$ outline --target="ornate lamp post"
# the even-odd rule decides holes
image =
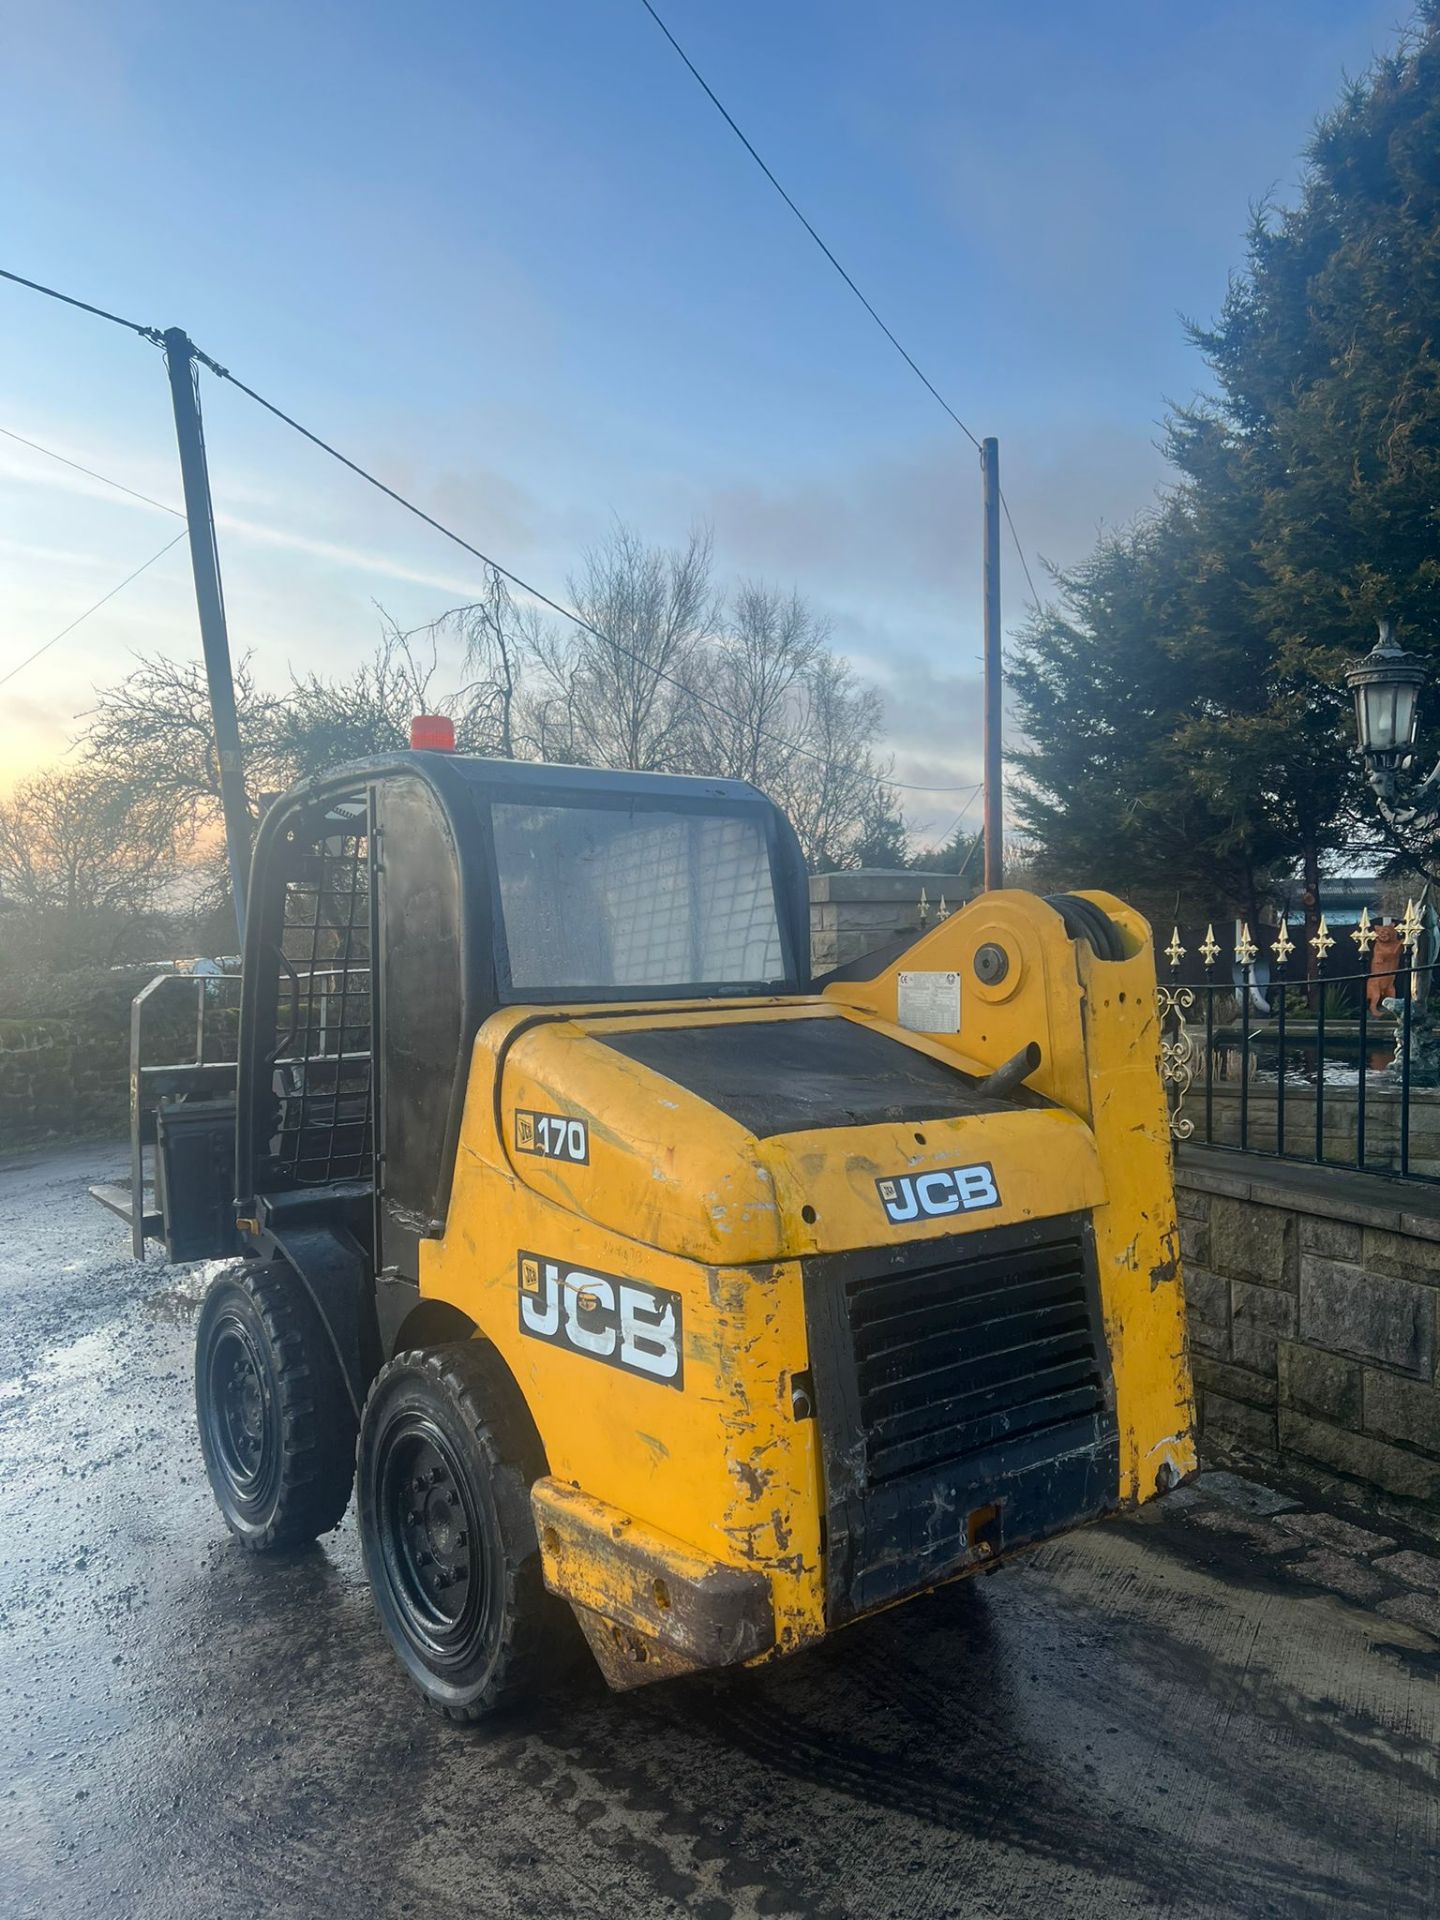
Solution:
[[[1423,661],[1394,643],[1389,622],[1381,621],[1377,643],[1369,654],[1346,671],[1346,678],[1355,698],[1357,747],[1382,816],[1402,840],[1418,832],[1429,833],[1440,819],[1440,761],[1422,782],[1411,783],[1418,714],[1418,694],[1428,675]],[[1408,791],[1401,801],[1402,776]]]
[[[1395,644],[1389,621],[1380,621],[1377,645],[1345,673],[1355,701],[1357,748],[1382,817],[1401,846],[1411,853],[1423,872],[1429,873],[1428,858],[1440,840],[1440,760],[1422,780],[1414,777],[1414,749],[1418,719],[1418,695],[1428,676],[1424,660]],[[1399,928],[1407,969],[1404,975],[1403,1034],[1397,1045],[1397,1067],[1403,1053],[1409,1061],[1408,1079],[1427,1084],[1440,1083],[1440,1035],[1435,1026],[1433,1002],[1426,1007],[1426,1017],[1412,1023],[1415,971],[1422,958],[1420,937],[1423,922],[1412,901]]]

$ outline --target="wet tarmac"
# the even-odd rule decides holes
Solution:
[[[1440,1637],[1322,1591],[1293,1564],[1297,1541],[1189,1491],[1164,1513],[1089,1530],[1005,1570],[855,1628],[813,1654],[768,1670],[612,1697],[589,1678],[566,1701],[477,1734],[428,1716],[389,1658],[362,1579],[352,1519],[314,1550],[284,1562],[251,1559],[231,1545],[206,1488],[192,1419],[189,1346],[198,1275],[128,1260],[124,1228],[83,1197],[86,1184],[121,1172],[119,1149],[90,1147],[0,1164],[0,1914],[165,1920],[503,1916],[844,1916],[851,1920],[939,1920],[939,1916],[1433,1916],[1440,1912]]]

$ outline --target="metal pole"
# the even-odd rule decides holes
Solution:
[[[984,884],[986,891],[1003,887],[1002,671],[1000,596],[1000,497],[998,440],[989,436],[982,443],[981,455],[984,489],[983,597],[984,603],[984,715],[983,763],[984,781]]]
[[[203,652],[213,718],[231,884],[240,943],[244,947],[247,881],[250,852],[250,817],[245,795],[242,749],[239,734],[208,473],[195,378],[194,349],[187,334],[178,328],[167,330],[163,337],[172,397]]]

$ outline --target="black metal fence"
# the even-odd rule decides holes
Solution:
[[[1262,1155],[1440,1183],[1440,1087],[1436,1089],[1427,1011],[1434,958],[1422,958],[1424,923],[1412,906],[1397,927],[1374,927],[1365,913],[1351,934],[1365,970],[1312,976],[1337,943],[1322,918],[1309,958],[1281,925],[1265,953],[1242,927],[1231,956],[1208,929],[1189,966],[1178,930],[1161,959],[1162,1064],[1174,1138]]]

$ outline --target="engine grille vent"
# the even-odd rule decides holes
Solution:
[[[1006,1442],[1033,1437],[1105,1411],[1106,1393],[1101,1332],[1094,1322],[1083,1240],[1074,1234],[965,1261],[850,1281],[846,1294],[870,1487],[967,1459]]]

